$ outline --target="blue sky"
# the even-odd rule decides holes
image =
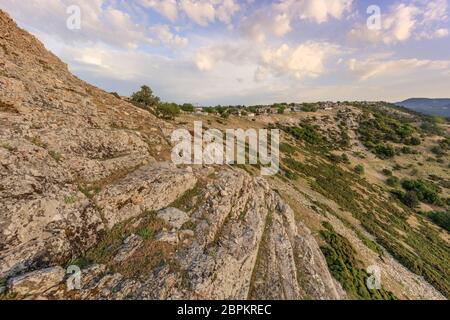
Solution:
[[[326,100],[380,100],[397,101],[412,97],[450,97],[450,41],[449,0],[402,0],[396,1],[358,0],[145,0],[0,0],[0,8],[8,12],[21,26],[35,35],[52,51],[68,64],[71,71],[81,78],[106,90],[128,95],[142,84],[148,84],[164,101],[189,102],[202,105],[271,103],[278,101],[292,102]],[[65,25],[69,16],[66,11],[71,4],[80,7],[80,29],[72,30]],[[371,15],[366,11],[372,4],[379,8],[380,16],[369,21],[378,23],[369,28],[367,22]]]

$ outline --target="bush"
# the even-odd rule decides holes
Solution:
[[[396,153],[395,154],[395,149],[390,145],[378,145],[375,147],[375,151],[376,155],[382,159],[385,159],[394,157]]]
[[[317,104],[313,103],[304,103],[301,108],[302,111],[307,112],[314,112],[318,111],[318,107]]]
[[[176,104],[172,103],[160,103],[157,107],[156,112],[158,116],[162,118],[167,120],[171,120],[175,118],[176,116],[180,114],[180,109]]]
[[[181,106],[181,110],[185,112],[192,112],[194,111],[194,107],[193,105],[189,103],[186,103]]]
[[[446,151],[440,146],[435,146],[431,148],[430,151],[437,156],[441,157],[445,155],[446,155]]]
[[[398,178],[394,176],[389,177],[386,181],[386,184],[392,187],[396,187],[399,186],[400,182]]]
[[[290,127],[286,128],[286,132],[290,133],[293,137],[297,139],[301,139],[311,144],[315,145],[320,144],[323,140],[321,135],[320,134],[313,126],[309,125],[305,125],[301,127]]]
[[[421,143],[421,139],[417,137],[412,137],[405,141],[406,144],[413,146],[419,146]]]
[[[436,224],[446,230],[450,232],[450,211],[446,211],[448,212],[432,212],[428,214],[428,217]]]
[[[400,200],[407,206],[414,209],[415,208],[420,204],[419,199],[416,192],[414,191],[409,191],[404,194],[403,195]]]
[[[356,173],[360,175],[364,173],[365,169],[363,165],[359,164],[360,165],[355,166],[354,170],[355,172]]]
[[[388,169],[383,169],[382,173],[384,174],[382,175],[388,176],[392,176],[392,171]]]
[[[439,187],[434,184],[434,183],[421,180],[405,180],[401,183],[403,188],[408,191],[414,192],[418,198],[418,200],[431,204],[439,204],[441,201],[439,195]]]

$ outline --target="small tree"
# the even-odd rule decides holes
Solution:
[[[159,97],[153,95],[153,93],[150,87],[145,85],[143,85],[140,91],[133,93],[131,97],[131,101],[136,105],[141,107],[145,107],[147,108],[151,106],[157,105],[159,103],[160,99]]]

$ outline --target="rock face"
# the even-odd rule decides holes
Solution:
[[[107,273],[108,266],[93,266],[83,272],[83,289],[75,293],[75,298],[84,299],[121,299],[125,298],[136,299],[322,299],[343,299],[347,296],[333,279],[328,271],[325,260],[315,240],[303,224],[295,219],[293,212],[270,187],[264,179],[251,177],[245,172],[228,170],[220,173],[218,177],[202,191],[199,207],[190,213],[188,218],[193,230],[180,230],[178,236],[182,234],[192,236],[189,242],[180,244],[165,265],[152,269],[147,276],[138,280],[124,276],[118,273]],[[172,243],[178,238],[175,230],[156,236],[151,245],[156,247],[161,241]],[[158,217],[184,217],[183,212],[171,207],[158,213]],[[121,249],[115,259],[123,256]],[[64,296],[62,290],[53,294]]]
[[[166,206],[181,192],[190,187],[187,174],[170,173],[168,169],[161,173],[156,173],[162,165],[155,165],[155,159],[163,160],[169,147],[162,133],[168,125],[147,112],[83,82],[69,73],[66,66],[31,35],[20,29],[4,12],[0,12],[0,168],[0,278],[10,277],[27,271],[67,262],[98,242],[103,232],[114,224],[136,213],[140,208],[157,210]],[[111,186],[142,166],[141,170],[129,179],[137,189],[141,187],[146,190],[140,191],[131,189],[121,195],[114,194],[122,185]],[[139,178],[152,180],[152,189],[147,189],[144,181],[139,182]],[[130,201],[121,211],[117,206],[121,200]],[[145,201],[141,199],[145,191],[153,194]],[[157,197],[165,189],[168,198]],[[159,185],[154,179],[161,179]],[[147,167],[153,163],[156,167]]]

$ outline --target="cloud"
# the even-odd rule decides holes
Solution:
[[[169,46],[174,48],[178,48],[185,47],[188,43],[188,39],[172,33],[169,26],[167,25],[157,25],[150,28],[152,32],[161,43]]]
[[[195,57],[195,64],[200,71],[211,71],[220,63],[224,62],[237,65],[250,64],[254,64],[258,56],[257,52],[258,52],[257,46],[253,46],[250,42],[228,40],[228,41],[212,45],[199,48],[196,52]]]
[[[185,0],[180,0],[180,7],[186,14],[189,18],[199,25],[204,27],[215,20],[215,9],[212,3],[207,1]]]
[[[236,13],[240,10],[240,7],[238,3],[233,0],[222,0],[217,2],[221,3],[217,7],[216,11],[216,15],[219,20],[226,24],[230,24],[233,16]]]
[[[327,73],[326,62],[332,57],[341,53],[340,47],[332,44],[323,42],[307,42],[291,46],[287,44],[283,44],[279,46],[259,45],[253,45],[248,42],[232,42],[231,39],[228,43],[203,47],[197,50],[195,57],[195,63],[198,69],[203,72],[209,72],[217,68],[224,63],[236,65],[246,65],[254,69],[253,81],[262,82],[267,80],[270,76],[279,77],[290,77],[299,80],[307,78],[316,78]]]
[[[270,49],[264,50],[261,55],[261,67],[276,76],[280,76],[287,75],[295,77],[296,79],[311,78],[316,78],[326,73],[327,71],[325,64],[328,58],[332,56],[337,55],[340,51],[337,46],[329,43],[313,42],[308,42],[292,47],[286,44]]]
[[[336,19],[342,19],[345,12],[351,11],[353,0],[281,0],[275,6],[277,10],[285,14],[302,19],[310,20],[320,24],[328,21],[329,17]]]
[[[242,20],[240,27],[241,31],[248,37],[254,41],[261,43],[265,42],[269,36],[282,37],[288,33],[292,30],[291,24],[291,20],[287,14],[279,14],[272,16],[270,12],[266,12],[261,10],[254,13],[253,15]]]
[[[403,59],[379,60],[374,58],[364,60],[350,59],[347,63],[348,70],[356,76],[362,81],[368,80],[372,78],[381,77],[404,77],[406,74],[413,73],[420,71],[440,71],[445,72],[449,70],[450,66],[450,60],[432,60],[410,59]]]
[[[159,13],[164,16],[172,22],[176,21],[178,17],[178,7],[176,0],[140,0],[140,2],[143,6],[147,7],[152,8]]]

